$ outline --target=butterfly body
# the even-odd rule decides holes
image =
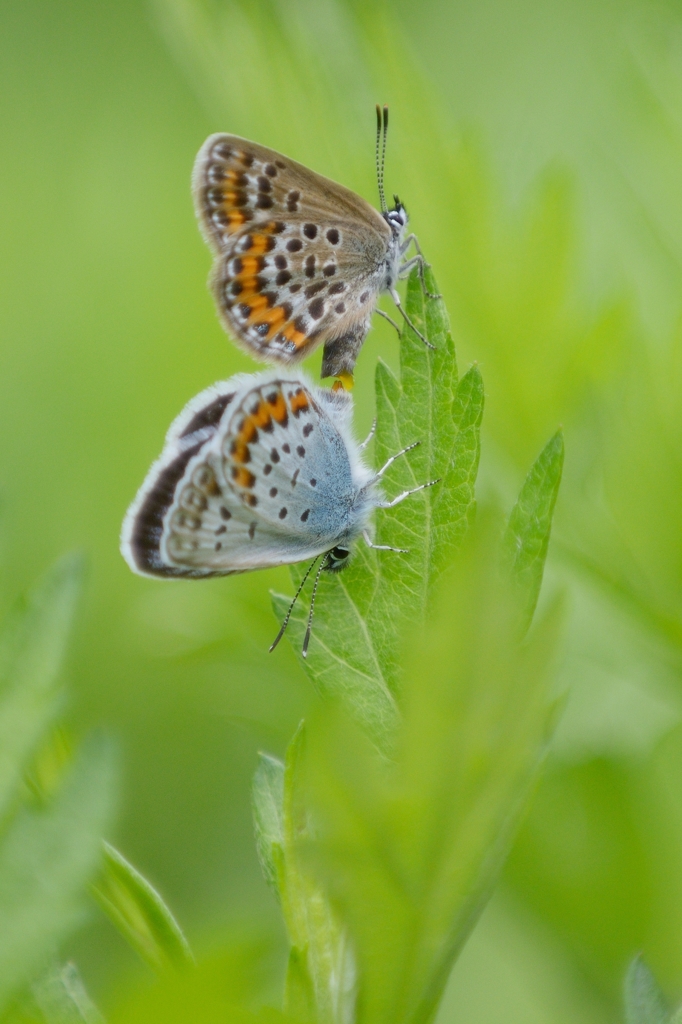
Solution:
[[[293,378],[270,371],[252,375],[240,375],[207,389],[191,402],[171,426],[162,455],[152,467],[125,520],[122,532],[122,552],[133,570],[144,575],[167,577],[206,577],[292,563],[348,546],[366,530],[374,508],[382,503],[377,476],[365,465],[349,428],[353,400],[347,392],[317,388],[301,377]]]
[[[219,134],[209,137],[197,156],[193,176],[195,206],[202,231],[215,256],[211,285],[223,326],[253,355],[264,360],[292,364],[308,356],[318,345],[324,345],[322,377],[352,372],[360,348],[368,332],[379,295],[386,290],[399,302],[395,288],[412,235],[406,238],[407,214],[398,201],[394,209],[380,213],[354,192],[275,151],[233,135]]]

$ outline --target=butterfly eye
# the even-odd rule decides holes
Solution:
[[[327,571],[336,572],[340,571],[345,566],[350,554],[350,550],[342,546],[337,546],[328,553],[326,563],[324,567]]]

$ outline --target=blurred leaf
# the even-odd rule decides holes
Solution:
[[[72,763],[74,753],[71,739],[64,727],[58,726],[53,729],[35,757],[25,777],[26,784],[34,796],[40,801],[47,802],[57,790],[68,767]]]
[[[563,434],[560,429],[547,444],[530,470],[517,501],[510,515],[504,540],[505,555],[514,577],[524,595],[524,629],[530,624],[538,600],[547,552],[553,515],[562,473],[564,454]]]
[[[461,137],[449,162],[447,221],[450,236],[448,293],[458,337],[484,363],[490,409],[485,432],[515,465],[523,465],[558,421],[578,421],[593,391],[620,369],[625,347],[633,334],[633,317],[628,297],[609,298],[594,309],[581,293],[576,183],[571,169],[552,165],[534,185],[520,212],[509,215],[476,132]]]
[[[277,1024],[288,1020],[276,1011],[264,1010],[263,1014],[252,1012],[251,1008],[264,1000],[272,986],[270,976],[275,971],[272,940],[261,938],[242,938],[227,942],[219,949],[198,957],[196,965],[181,971],[165,972],[155,978],[153,984],[139,983],[134,991],[122,998],[118,989],[119,1005],[107,1015],[111,1024],[218,1024],[253,1024],[257,1022]],[[276,973],[280,977],[279,964]]]
[[[679,529],[679,511],[682,506],[682,463],[679,456],[682,434],[682,318],[667,345],[641,353],[603,400],[607,431],[603,447],[603,488],[587,506],[581,496],[575,496],[561,526],[567,558],[600,586],[610,599],[625,607],[641,625],[655,633],[674,649],[678,666],[682,652],[682,533]]]
[[[0,1012],[12,995],[38,971],[60,941],[83,920],[85,889],[99,862],[101,837],[111,820],[114,773],[114,765],[111,746],[100,739],[92,739],[83,746],[63,785],[49,805],[41,809],[21,809],[0,843]]]
[[[90,998],[84,986],[76,966],[72,962],[61,966],[57,966],[32,986],[32,994],[45,1019],[46,1024],[104,1024],[104,1019]]]
[[[637,957],[631,963],[626,974],[624,990],[625,998],[626,1024],[668,1024],[669,1016],[662,994],[652,973],[641,958]]]
[[[97,882],[91,888],[96,901],[128,942],[151,967],[158,969],[171,965],[178,967],[193,963],[193,958],[187,942],[181,929],[160,895],[146,879],[109,843],[104,842],[103,871]]]
[[[59,710],[60,698],[57,680],[69,635],[77,598],[81,589],[84,565],[82,557],[72,555],[61,560],[46,576],[44,581],[29,599],[25,610],[14,612],[0,637],[0,767],[0,818],[6,815],[17,795],[19,784],[31,758]]]
[[[322,694],[343,698],[376,741],[386,745],[397,721],[396,696],[400,688],[400,645],[407,623],[422,619],[435,580],[452,559],[469,522],[474,506],[474,488],[479,456],[479,433],[483,402],[483,389],[479,371],[473,367],[458,384],[454,349],[442,300],[426,300],[416,271],[409,279],[406,306],[409,315],[437,349],[431,352],[408,328],[401,337],[401,383],[380,362],[376,379],[377,407],[376,466],[416,440],[420,446],[397,460],[386,473],[384,490],[389,496],[438,478],[439,484],[411,496],[392,510],[377,510],[377,541],[410,550],[407,554],[369,551],[360,541],[356,546],[350,566],[340,574],[324,574],[320,581],[314,626],[307,660],[300,658],[305,669]],[[288,636],[300,656],[308,611],[299,600],[291,619]],[[276,595],[272,600],[279,618],[285,613],[289,600]],[[428,288],[437,290],[432,275],[427,273]],[[291,571],[295,582],[303,576],[297,567]]]
[[[347,922],[359,965],[358,1022],[389,1023],[430,1021],[453,962],[487,900],[509,848],[545,750],[552,711],[547,694],[557,626],[555,613],[538,625],[527,643],[518,644],[518,606],[514,591],[500,578],[495,523],[476,529],[475,538],[441,584],[429,619],[411,631],[405,650],[404,720],[400,728],[394,762],[386,762],[338,709],[322,710],[310,725],[303,777],[317,832],[313,838],[297,837],[310,869],[318,874],[342,920]]]
[[[284,841],[283,805],[284,801],[284,766],[280,760],[260,752],[258,767],[254,776],[252,791],[253,812],[258,856],[266,881],[278,894],[278,863],[281,859]]]
[[[311,836],[310,812],[306,804],[300,776],[304,756],[306,733],[302,725],[287,749],[284,782],[283,822],[283,854],[279,876],[280,897],[291,948],[286,982],[285,1008],[294,1016],[320,1024],[349,1024],[353,1021],[356,990],[355,962],[345,929],[332,910],[322,888],[300,856],[299,846]]]

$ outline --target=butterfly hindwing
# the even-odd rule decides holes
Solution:
[[[216,256],[211,285],[224,326],[255,356],[289,363],[301,359],[321,343],[334,342],[338,350],[347,344],[352,352],[351,366],[367,332],[385,272],[385,263],[392,235],[384,218],[359,196],[276,152],[234,136],[218,134],[208,139],[196,161],[193,182],[197,212],[203,231]]]
[[[201,577],[226,574],[299,561],[327,550],[347,527],[356,488],[346,442],[333,420],[333,411],[317,401],[309,385],[264,374],[236,378],[207,390],[187,405],[170,429],[163,455],[153,466],[124,522],[121,550],[134,570],[148,575]]]

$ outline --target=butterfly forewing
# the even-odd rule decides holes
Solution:
[[[330,343],[335,352],[347,351],[349,371],[365,337],[385,273],[386,258],[391,242],[391,231],[383,217],[361,197],[276,152],[231,135],[216,135],[208,139],[196,160],[193,182],[196,208],[205,237],[216,255],[211,284],[224,325],[251,353],[265,359],[296,362],[321,343]]]

